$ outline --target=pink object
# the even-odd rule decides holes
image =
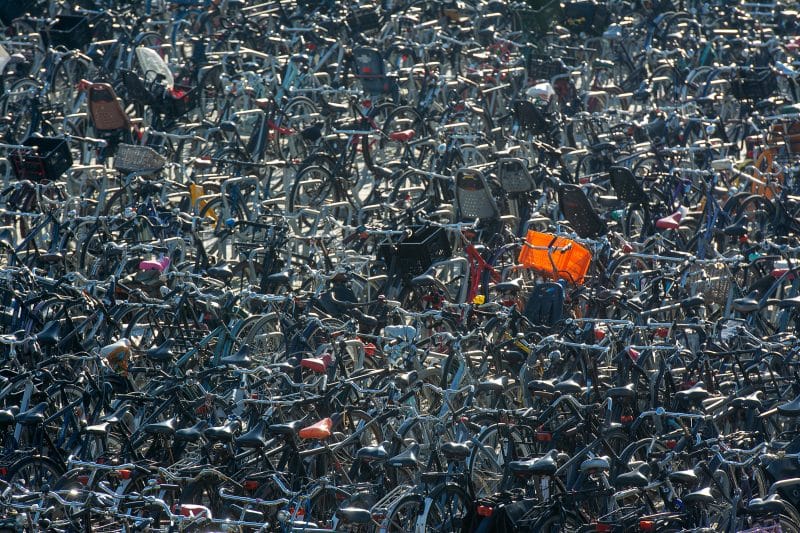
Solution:
[[[139,263],[139,269],[143,271],[147,271],[156,270],[163,273],[170,265],[170,261],[169,257],[163,257],[157,260],[144,260]]]
[[[671,215],[662,218],[657,220],[655,224],[656,228],[661,229],[678,229],[680,225],[680,222],[683,217],[683,213],[681,211],[677,211]]]

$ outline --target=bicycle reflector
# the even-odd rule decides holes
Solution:
[[[655,521],[649,520],[639,520],[639,527],[640,531],[648,533],[656,531],[656,525]]]
[[[480,505],[477,508],[477,513],[479,516],[486,517],[492,517],[494,508],[490,506]]]
[[[596,523],[595,526],[595,531],[598,533],[609,533],[613,531],[613,527],[611,524],[601,523]]]

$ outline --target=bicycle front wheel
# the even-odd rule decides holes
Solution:
[[[434,531],[442,533],[458,533],[462,531],[462,527],[467,513],[468,506],[471,500],[465,491],[460,486],[448,483],[435,487],[429,497],[433,501],[426,517],[426,531]]]

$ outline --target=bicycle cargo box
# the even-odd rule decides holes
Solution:
[[[34,0],[0,0],[0,22],[7,26],[15,19],[29,13],[33,16],[38,16],[42,14],[44,10],[44,5]]]
[[[415,276],[423,273],[436,261],[449,258],[450,254],[450,245],[445,229],[427,226],[415,228],[410,236],[396,245],[394,254],[397,260],[397,266],[401,274]],[[391,264],[392,246],[382,246],[379,254],[387,264]]]
[[[22,142],[23,146],[30,147],[30,149],[20,149],[12,151],[9,157],[12,163],[17,178],[35,181],[48,180],[52,181],[56,180],[68,169],[72,166],[72,157],[66,140],[61,138],[43,137],[30,137]]]
[[[608,24],[609,20],[609,13],[604,5],[588,1],[566,3],[563,8],[562,20],[565,27],[575,33],[585,33],[589,35],[599,35],[604,31]]]
[[[526,243],[520,252],[518,262],[527,267],[537,271],[546,277],[561,279],[577,284],[582,284],[591,263],[592,256],[590,251],[575,241],[550,234],[529,230],[526,237]]]
[[[46,30],[48,41],[51,46],[63,46],[69,49],[81,49],[93,40],[88,18],[83,16],[61,15],[56,18],[54,23]]]

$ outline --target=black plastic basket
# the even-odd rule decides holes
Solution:
[[[426,227],[417,227],[409,237],[395,245],[380,245],[378,255],[389,266],[395,257],[397,261],[397,267],[403,276],[414,276],[424,273],[434,262],[449,258],[451,254],[451,247],[444,228]]]
[[[536,55],[529,55],[527,62],[528,77],[533,80],[542,80],[549,81],[556,76],[567,74],[570,71],[561,59]]]
[[[610,15],[605,6],[601,4],[589,1],[582,1],[578,2],[572,2],[564,4],[562,15],[562,21],[565,27],[574,33],[583,33],[590,35],[598,36],[605,30],[609,23]]]
[[[744,69],[740,70],[739,75],[731,81],[731,91],[734,97],[741,100],[759,101],[769,98],[778,88],[776,75],[768,68],[757,68],[755,69]]]
[[[22,142],[23,146],[31,147],[31,149],[22,149],[11,151],[10,158],[17,178],[35,181],[55,181],[67,170],[72,166],[72,157],[66,140],[61,138],[43,137],[30,137]]]
[[[39,16],[43,14],[44,10],[44,6],[35,0],[0,0],[0,22],[7,26],[15,19],[20,17],[28,13],[34,16]]]
[[[354,32],[362,33],[376,30],[380,28],[380,17],[378,11],[373,8],[368,8],[364,9],[358,9],[349,13],[346,19],[347,26]]]
[[[46,30],[48,41],[51,46],[63,46],[69,49],[81,49],[90,43],[92,39],[92,32],[90,26],[89,19],[84,16],[61,15],[55,19],[54,23]]]

